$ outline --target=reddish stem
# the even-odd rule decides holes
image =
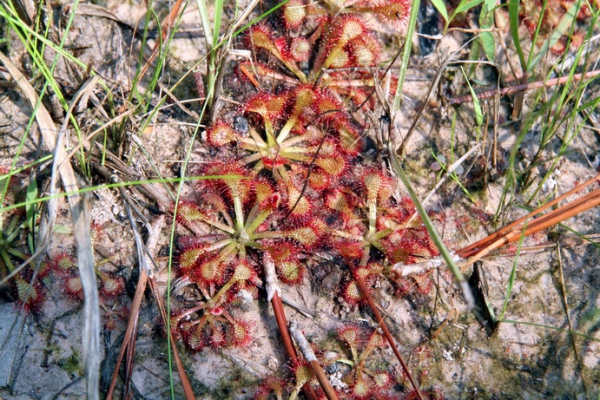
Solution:
[[[351,267],[352,273],[357,284],[375,317],[393,351],[400,363],[404,372],[405,372],[419,399],[423,399],[417,384],[403,358],[395,344],[395,340],[389,331],[384,321],[382,316],[373,300],[372,299],[366,286],[362,278],[360,278],[356,272],[356,268]]]
[[[544,216],[534,219],[535,216],[563,200],[587,187],[600,179],[600,173],[591,179],[581,184],[550,202],[508,225],[502,228],[483,239],[457,251],[456,254],[463,258],[469,258],[481,253],[490,247],[493,243],[504,240],[511,232],[516,230],[520,233],[515,237],[513,241],[518,239],[525,222],[529,219],[528,227],[526,232],[535,233],[531,230],[541,226],[547,227],[549,217],[552,221],[551,225],[569,217],[574,215],[573,206],[577,212],[581,212],[578,206],[582,203],[584,207],[590,208],[595,205],[594,198],[597,194],[595,191]],[[562,216],[561,220],[555,221],[552,217]],[[506,239],[506,243],[502,244],[510,243],[509,239]],[[541,222],[545,222],[542,226]]]
[[[277,292],[275,292],[271,301],[277,324],[279,328],[286,351],[294,366],[299,364],[297,354],[288,330],[288,324],[286,319],[282,301]],[[307,399],[312,400],[316,400],[318,397],[308,382],[302,387],[302,390]]]

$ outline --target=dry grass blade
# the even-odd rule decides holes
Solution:
[[[86,377],[86,390],[88,399],[99,399],[100,339],[100,326],[98,293],[90,231],[90,215],[89,204],[84,196],[76,195],[69,195],[67,199],[71,211],[74,228],[73,232],[77,251],[78,266],[84,294],[84,325],[82,335],[83,356],[85,361]],[[50,114],[40,102],[37,94],[32,86],[16,67],[4,54],[0,52],[0,60],[23,92],[33,108],[37,110],[36,117],[44,143],[49,150],[54,151],[54,163],[60,166],[58,170],[65,191],[75,193],[79,190],[74,171],[69,161],[65,147],[57,146],[58,133]]]
[[[100,144],[95,141],[95,149],[93,150],[93,154],[99,161],[104,153],[107,164],[113,169],[129,177],[143,177],[144,175],[128,165]],[[167,194],[164,189],[156,184],[143,183],[139,185],[133,185],[131,189],[137,191],[145,196],[153,199],[157,202],[157,206],[163,211],[167,210],[171,202]],[[99,162],[97,163],[93,163],[94,168],[107,179],[110,179],[113,174],[107,169],[102,167]]]
[[[158,238],[165,225],[165,217],[161,216],[151,225],[141,213],[131,206],[131,201],[125,189],[120,187],[121,193],[132,228],[137,249],[139,263],[140,275],[125,336],[111,382],[107,398],[112,398],[120,365],[125,352],[127,352],[125,375],[125,384],[124,397],[128,398],[131,375],[133,368],[133,358],[135,346],[140,306],[144,291],[149,281],[153,293],[165,325],[167,325],[167,315],[156,283],[153,278],[153,261],[150,255],[156,248],[158,244]],[[170,340],[173,349],[178,370],[186,398],[190,400],[195,398],[173,340]],[[137,229],[135,220],[132,213],[132,209],[141,220],[146,224],[149,234],[146,247],[143,243],[141,236]]]
[[[111,400],[113,397],[119,370],[121,364],[126,351],[135,341],[135,331],[136,331],[140,308],[148,279],[147,272],[143,269],[141,269],[134,298],[131,306],[130,315],[123,342],[115,367],[115,371],[114,371],[106,398],[107,400]]]
[[[171,338],[170,342],[178,372],[185,395],[187,400],[191,400],[195,399],[195,396],[179,355],[175,340]],[[167,315],[164,304],[164,300],[159,291],[157,282],[152,275],[149,280],[151,290],[159,309],[162,318],[166,327],[167,319]],[[168,332],[169,336],[170,332]]]

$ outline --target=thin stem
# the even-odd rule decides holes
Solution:
[[[376,321],[381,328],[396,357],[399,361],[411,384],[415,390],[419,399],[423,399],[418,386],[416,382],[413,378],[408,366],[405,362],[396,345],[394,337],[392,336],[387,327],[380,312],[372,299],[366,286],[362,278],[358,276],[356,268],[351,267],[351,271],[358,286],[375,317]]]

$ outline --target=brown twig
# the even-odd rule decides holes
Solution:
[[[600,74],[600,70],[593,71],[589,71],[584,74],[576,74],[571,77],[570,76],[566,76],[550,79],[546,81],[539,81],[507,87],[497,90],[488,90],[479,92],[475,92],[479,100],[491,98],[497,95],[505,96],[505,95],[552,86],[565,84],[571,80],[575,81],[594,77]],[[467,95],[450,98],[446,104],[449,105],[454,105],[473,101],[473,96],[469,94]]]
[[[491,251],[505,244],[518,240],[526,221],[532,221],[527,224],[525,235],[529,235],[549,227],[586,210],[600,204],[600,189],[596,189],[588,194],[549,213],[536,218],[540,213],[596,182],[600,180],[600,173],[591,179],[577,186],[571,190],[530,213],[484,238],[456,252],[457,255],[463,258],[474,257],[476,254],[480,258]]]

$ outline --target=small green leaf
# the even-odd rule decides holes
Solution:
[[[494,15],[493,10],[495,6],[495,0],[484,0],[479,18],[479,24],[480,28],[485,29],[490,29],[494,27]],[[480,42],[488,60],[493,62],[495,58],[495,42],[494,37],[491,32],[482,32],[479,39]]]
[[[495,58],[495,43],[493,35],[489,32],[483,32],[480,37],[480,39],[485,55],[488,60],[493,62]]]
[[[223,0],[216,0],[214,10],[214,20],[213,37],[213,41],[212,45],[213,49],[218,45],[220,33],[222,13],[223,13]]]
[[[72,228],[70,225],[58,224],[54,227],[53,233],[60,234],[72,234]]]
[[[472,1],[463,0],[458,6],[454,12],[453,15],[454,16],[458,14],[468,10],[482,3],[485,0],[470,0]]]
[[[32,203],[25,206],[26,214],[27,225],[29,229],[28,240],[29,248],[33,253],[34,249],[33,237],[35,230],[36,210],[36,206]],[[38,195],[38,190],[36,178],[32,178],[26,190],[26,200],[28,203],[37,199]]]
[[[483,123],[483,113],[481,107],[480,102],[474,90],[471,85],[463,68],[461,66],[461,69],[469,87],[472,96],[477,126],[481,126]]]
[[[445,4],[446,3],[442,0],[432,0],[432,3],[434,6],[442,16],[446,22],[447,20],[448,22],[448,13]]]

